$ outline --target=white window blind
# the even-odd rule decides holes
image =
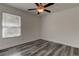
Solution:
[[[3,13],[2,16],[2,37],[5,38],[12,37],[21,36],[21,17],[16,15],[5,13]]]

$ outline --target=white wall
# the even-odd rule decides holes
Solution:
[[[38,39],[40,34],[39,35],[40,31],[40,24],[41,20],[40,22],[40,17],[38,17],[27,12],[25,12],[21,10],[14,8],[13,8],[9,6],[7,6],[0,4],[0,49],[2,49],[14,46],[20,44],[31,41],[36,40]],[[20,15],[22,18],[22,36],[18,37],[10,38],[3,39],[2,36],[2,12],[5,12],[17,15]]]
[[[75,8],[70,9],[55,13],[52,13],[43,17],[42,20],[42,29],[40,30],[42,30],[41,34],[42,32],[41,38],[47,40],[56,42],[68,45],[76,47],[79,47],[79,7],[75,7]]]

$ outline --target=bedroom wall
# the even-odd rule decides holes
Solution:
[[[59,43],[72,46],[74,47],[78,47],[79,49],[79,7],[75,7],[75,8],[68,9],[60,12],[52,13],[43,17],[42,18],[42,29],[41,29],[42,31],[41,34],[42,32],[41,37],[41,38],[47,40]]]
[[[40,28],[40,17],[33,15],[32,14],[18,9],[8,6],[1,4],[0,5],[0,49],[2,49],[14,46],[20,44],[31,41],[35,40],[39,38]],[[22,35],[19,37],[5,38],[6,39],[2,38],[2,12],[11,13],[11,14],[18,15],[22,17],[21,22],[22,20]]]

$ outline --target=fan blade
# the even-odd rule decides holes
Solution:
[[[40,4],[42,4],[41,2]]]
[[[49,3],[44,6],[45,8],[54,4],[56,3]]]
[[[49,13],[52,11],[45,9],[44,11],[48,12]]]
[[[37,6],[39,6],[39,4],[37,3],[34,4]]]
[[[41,13],[38,12],[37,14],[39,15]]]
[[[36,8],[32,8],[34,9],[28,9],[29,11],[34,10],[36,10]]]

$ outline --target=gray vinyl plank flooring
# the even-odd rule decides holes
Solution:
[[[12,47],[1,50],[0,51],[0,56],[79,56],[79,48],[77,48],[65,45],[57,43],[44,40],[40,39],[38,40],[37,40],[26,43]]]

